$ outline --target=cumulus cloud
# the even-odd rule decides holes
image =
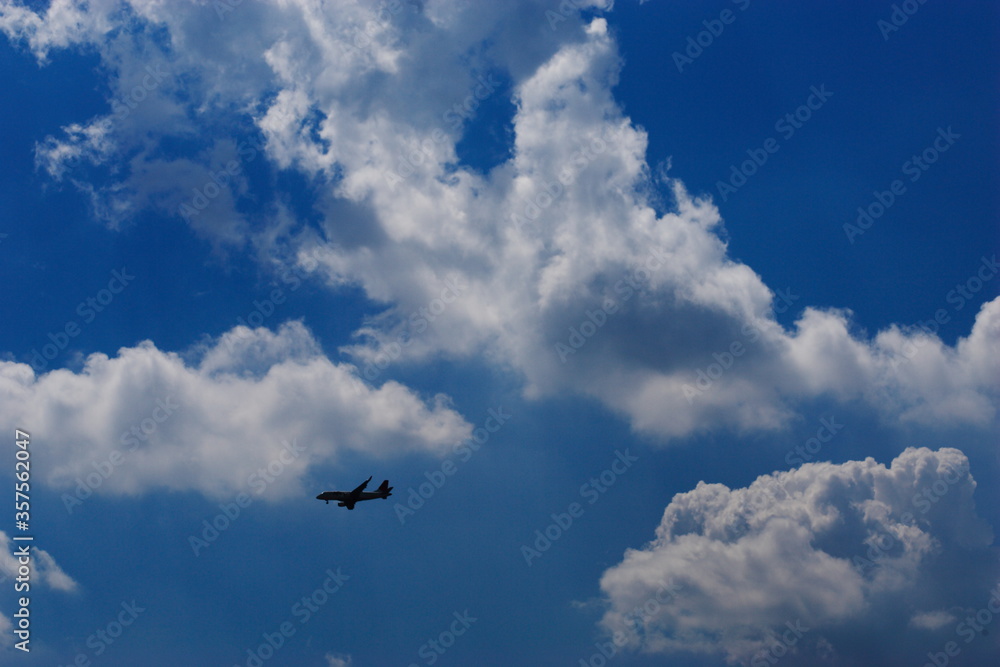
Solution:
[[[291,322],[275,331],[237,327],[202,349],[197,363],[189,364],[176,353],[160,351],[149,341],[119,351],[115,358],[96,353],[88,357],[81,371],[56,370],[37,376],[27,364],[0,362],[0,418],[9,423],[34,423],[33,438],[49,445],[34,452],[48,484],[71,493],[82,483],[98,492],[135,494],[154,488],[198,491],[216,499],[247,491],[255,472],[267,482],[265,496],[274,498],[301,493],[300,481],[311,465],[337,461],[347,451],[379,458],[411,451],[438,453],[469,436],[471,428],[440,394],[426,401],[397,383],[389,381],[376,388],[364,382],[351,365],[333,363],[321,353],[316,342],[301,323]],[[257,472],[270,469],[271,478]]]
[[[879,665],[917,664],[924,653],[956,638],[956,625],[971,611],[984,607],[1000,576],[991,528],[976,513],[973,495],[976,486],[966,456],[957,449],[908,448],[887,467],[870,458],[838,464],[812,462],[794,470],[761,476],[747,488],[731,489],[723,485],[700,482],[694,490],[676,495],[665,510],[654,540],[642,548],[627,550],[622,561],[605,572],[600,582],[608,607],[601,624],[608,633],[619,633],[620,644],[650,653],[721,653],[732,663],[770,664],[770,657],[781,657],[783,664],[871,664],[871,656],[879,654]],[[996,640],[983,637],[962,653],[995,651]],[[656,595],[666,581],[675,592],[668,598]],[[892,637],[895,645],[872,649]]]
[[[38,146],[38,163],[56,177],[74,174],[73,164],[98,162],[123,169],[100,191],[82,185],[111,225],[147,207],[172,216],[201,195],[205,206],[185,218],[199,234],[226,245],[282,246],[281,256],[317,263],[332,288],[354,283],[387,308],[357,332],[357,340],[343,349],[364,366],[385,355],[408,363],[439,357],[483,359],[521,375],[526,396],[583,393],[614,409],[637,430],[668,440],[708,429],[761,430],[784,428],[802,403],[819,398],[869,407],[894,424],[995,426],[1000,374],[1000,299],[984,304],[969,336],[948,347],[929,329],[892,327],[871,337],[856,333],[849,311],[806,306],[790,330],[778,324],[773,315],[775,294],[750,267],[728,257],[719,211],[711,201],[690,195],[676,177],[653,178],[646,162],[646,133],[626,116],[612,94],[622,62],[613,34],[600,14],[611,2],[582,3],[551,21],[552,2],[522,0],[484,5],[457,2],[407,3],[316,2],[244,3],[221,15],[209,4],[130,0],[124,13],[116,3],[63,3],[73,11],[58,15],[6,5],[0,27],[39,55],[79,43],[97,49],[111,74],[115,98],[134,101],[152,69],[170,73],[147,93],[156,104],[140,103],[118,123],[73,125]],[[249,221],[248,157],[238,147],[251,135],[260,140],[254,168],[295,169],[315,185],[319,229],[296,220],[278,203],[258,202]],[[458,148],[481,104],[510,100],[510,156],[492,165],[464,165]],[[157,148],[164,137],[216,136],[194,155],[169,155]],[[156,26],[156,31],[127,30],[105,43],[109,25]],[[449,283],[464,286],[445,309],[436,304]],[[214,177],[232,160],[237,171],[217,188]],[[244,127],[243,136],[218,136],[218,127]],[[188,82],[181,96],[174,81]],[[203,196],[209,182],[216,196]]]

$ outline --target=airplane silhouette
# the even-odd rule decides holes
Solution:
[[[371,476],[356,488],[350,492],[338,491],[327,491],[316,496],[317,499],[324,500],[327,504],[332,500],[339,501],[338,506],[353,510],[356,502],[379,498],[386,499],[391,495],[392,487],[389,486],[388,480],[384,480],[375,492],[363,492],[363,491],[372,478]]]

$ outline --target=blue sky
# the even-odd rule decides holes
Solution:
[[[997,651],[1000,314],[997,271],[997,9],[972,3],[785,3],[549,2],[188,2],[0,2],[4,80],[0,224],[5,325],[0,331],[0,423],[31,433],[31,653],[16,649],[14,518],[2,528],[0,619],[2,664],[207,665],[849,665],[980,664]],[[394,496],[346,510],[314,500],[321,491],[352,488],[370,475],[391,481]],[[859,207],[874,217],[857,229]]]

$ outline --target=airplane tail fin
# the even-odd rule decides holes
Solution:
[[[394,487],[389,486],[389,481],[385,479],[379,487],[378,486],[377,492],[384,494],[382,499],[389,497],[393,488]]]

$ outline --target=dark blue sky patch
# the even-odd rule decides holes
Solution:
[[[456,150],[460,163],[483,175],[508,160],[512,153],[514,139],[512,122],[516,109],[512,101],[512,92],[509,80],[492,72],[479,76],[469,96],[447,111],[443,118],[453,126],[448,129],[462,128],[462,137],[456,145]],[[477,99],[477,92],[481,95],[489,95],[483,100]]]

